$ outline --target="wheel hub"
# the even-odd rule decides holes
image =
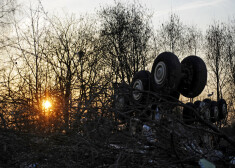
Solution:
[[[134,100],[138,100],[141,99],[142,95],[141,91],[143,91],[143,85],[142,81],[138,79],[138,80],[135,81],[133,85],[133,90],[134,88],[133,95]]]
[[[159,62],[155,68],[154,75],[154,79],[156,83],[156,84],[160,85],[161,84],[165,81],[166,75],[166,67],[165,63],[161,61],[162,62]]]

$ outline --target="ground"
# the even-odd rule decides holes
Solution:
[[[203,156],[211,161],[210,159],[214,157],[219,157],[211,162],[218,167],[232,167],[229,158],[235,152],[234,148],[224,141],[221,142],[225,145],[220,146],[221,150],[213,150],[210,154],[209,153],[197,154],[200,150],[191,147],[182,145],[181,138],[177,137],[177,134],[169,133],[163,133],[160,135],[165,136],[166,140],[159,140],[153,143],[151,143],[144,137],[140,135],[131,135],[126,131],[112,131],[108,133],[101,130],[92,133],[84,135],[74,132],[65,134],[61,133],[40,134],[25,133],[1,129],[0,132],[0,167],[18,167],[22,168],[45,167],[124,167],[198,167],[198,162]]]

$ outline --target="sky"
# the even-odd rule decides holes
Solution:
[[[128,0],[117,0],[115,1],[128,2],[133,2],[137,1],[139,2],[153,13],[152,21],[155,28],[156,28],[162,23],[168,19],[171,13],[175,13],[180,16],[181,21],[185,24],[190,25],[194,25],[205,31],[207,27],[215,21],[219,20],[227,23],[229,19],[235,18],[235,0]],[[64,12],[71,13],[78,15],[87,13],[92,14],[99,10],[101,6],[107,5],[114,4],[114,0],[41,0],[45,10],[52,14],[63,14]],[[36,0],[19,0],[20,3],[27,5],[31,3],[34,4],[38,1]]]

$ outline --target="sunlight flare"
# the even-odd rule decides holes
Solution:
[[[43,106],[45,109],[49,109],[52,105],[51,105],[50,101],[47,100],[43,102]]]

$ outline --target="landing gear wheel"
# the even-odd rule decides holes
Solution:
[[[204,120],[209,121],[210,121],[211,117],[211,112],[210,108],[211,104],[211,100],[209,99],[205,99],[202,101],[203,115]]]
[[[194,104],[196,109],[200,110],[201,106],[199,105],[201,105],[201,101],[195,101]]]
[[[209,121],[211,117],[210,112],[210,108],[209,107],[205,107],[203,114],[203,116],[204,120]]]
[[[199,113],[199,114],[201,117],[203,119],[207,121],[209,121],[211,117],[210,114],[210,102],[212,102],[208,99],[209,100],[209,104],[203,101],[195,101],[194,103],[195,107]]]
[[[149,92],[151,88],[150,76],[150,72],[148,71],[146,71],[142,70],[144,71],[140,71],[135,74],[131,84],[131,96],[134,103],[141,104],[146,104],[148,100],[149,95],[148,91]]]
[[[210,106],[211,102],[211,99],[207,99],[209,98],[203,100],[203,103],[204,101],[206,105],[209,106]]]
[[[225,119],[228,113],[227,108],[227,104],[225,100],[224,99],[220,99],[217,103],[219,111],[219,120],[221,120]]]
[[[195,113],[193,113],[191,108],[193,108],[195,108],[194,104],[190,102],[186,103],[187,106],[192,107],[190,108],[186,107],[184,107],[183,112],[183,120],[185,124],[190,125],[194,123],[195,122],[195,118],[196,118],[194,114]]]
[[[200,110],[202,109],[201,106],[201,101],[195,101],[194,104],[195,108],[198,112],[201,117],[203,117],[202,111]]]
[[[210,106],[211,114],[210,112],[211,118],[211,122],[214,123],[217,121],[218,121],[219,113],[219,111],[218,106],[216,101],[211,101],[211,108]]]
[[[153,90],[159,93],[159,92],[163,91],[164,93],[168,93],[172,91],[175,91],[178,87],[180,80],[181,69],[181,65],[177,56],[170,52],[164,52],[157,56],[157,57],[154,61],[151,72],[151,75]]]
[[[180,93],[184,96],[189,98],[193,98],[199,95],[203,90],[207,82],[207,70],[206,66],[204,62],[200,57],[196,56],[189,56],[184,59],[183,59],[181,63],[182,67],[182,72],[184,75],[184,76],[181,80],[181,82],[179,88]]]

